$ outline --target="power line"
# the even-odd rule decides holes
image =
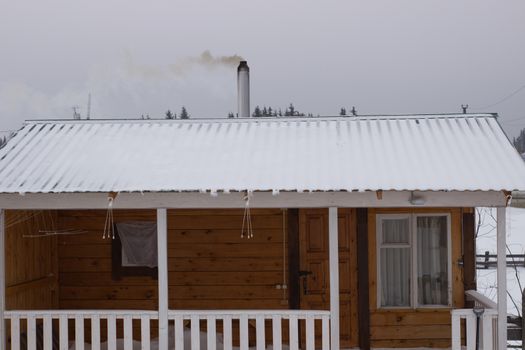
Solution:
[[[522,85],[522,86],[515,90],[513,92],[499,100],[491,104],[485,106],[479,107],[472,107],[472,109],[484,109],[492,107],[504,102],[511,98],[520,92],[525,89],[525,85]]]
[[[504,122],[509,122],[518,121],[524,119],[525,119],[525,117],[516,117],[518,118],[509,119],[511,120],[507,120]]]

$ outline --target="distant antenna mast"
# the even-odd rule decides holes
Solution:
[[[87,112],[86,119],[90,120],[91,104],[91,93],[89,93],[88,96],[87,108]]]
[[[79,112],[78,113],[79,106],[72,106],[73,112],[73,119],[76,120],[80,120],[81,118],[81,116]]]

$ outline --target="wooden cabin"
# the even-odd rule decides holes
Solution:
[[[475,316],[472,305],[486,305],[482,330],[483,349],[504,348],[506,341],[505,259],[498,259],[498,305],[490,305],[475,290],[475,206],[498,207],[498,254],[505,254],[505,210],[513,190],[525,190],[525,166],[492,114],[439,115],[264,119],[28,121],[0,152],[0,262],[1,316],[0,347],[10,349],[255,349],[444,348],[473,347]]]

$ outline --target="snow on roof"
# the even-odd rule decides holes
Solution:
[[[461,114],[457,115],[427,115],[311,118],[281,118],[190,120],[92,120],[71,121],[57,120],[28,121],[0,152],[0,193],[122,192],[213,191],[294,191],[449,190],[467,191],[514,190],[525,189],[525,164],[513,147],[492,114]]]

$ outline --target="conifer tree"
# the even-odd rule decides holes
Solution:
[[[168,109],[165,114],[165,118],[168,119],[176,119],[176,114],[171,112],[172,111]]]
[[[261,110],[259,106],[257,105],[255,108],[253,113],[252,116],[257,118],[262,116]]]
[[[181,110],[180,117],[180,119],[190,119],[190,116],[185,107],[183,106]]]
[[[521,130],[519,135],[518,137],[513,139],[513,143],[515,148],[517,149],[520,154],[525,152],[525,128]]]

